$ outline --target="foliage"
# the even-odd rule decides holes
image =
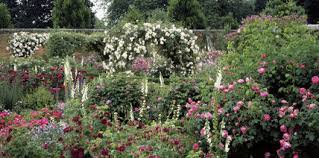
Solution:
[[[185,27],[192,29],[202,29],[206,28],[207,24],[207,20],[199,3],[197,0],[171,0],[169,4],[168,13],[169,11],[169,16],[173,19],[177,21],[180,21],[183,25]]]
[[[100,81],[95,85],[94,85],[92,90],[89,95],[89,104],[96,104],[100,106],[105,106],[106,104],[109,108],[109,112],[113,113],[117,112],[121,118],[124,120],[128,119],[129,113],[131,109],[140,108],[141,104],[141,100],[142,94],[140,85],[141,85],[142,80],[133,76],[129,76],[126,74],[121,74],[113,76],[107,77]]]
[[[26,95],[23,99],[22,97],[22,103],[23,107],[20,107],[26,109],[31,109],[35,110],[44,108],[45,107],[49,107],[55,103],[54,95],[48,90],[44,87],[40,87],[36,89],[31,93]]]
[[[63,32],[54,32],[56,33],[51,33],[47,44],[47,52],[49,56],[57,56],[61,57],[70,56],[77,51],[81,51],[83,47],[84,47],[86,42],[86,38],[84,34],[77,33]]]
[[[305,0],[304,2],[304,6],[307,14],[308,16],[308,22],[311,24],[318,24],[319,20],[319,14],[318,10],[319,6],[319,1],[317,0]]]
[[[77,52],[86,53],[86,51],[92,53],[96,53],[102,57],[104,57],[103,53],[105,45],[104,41],[103,43],[104,38],[104,34],[100,33],[96,33],[91,35],[84,34],[82,33],[60,32],[55,32],[50,34],[47,46],[47,51],[48,55],[52,57],[55,56],[61,57],[70,56]]]
[[[254,77],[257,75],[254,68],[260,67],[261,57],[263,53],[265,53],[276,62],[280,62],[285,60],[285,63],[298,60],[302,63],[306,63],[308,55],[311,56],[316,56],[315,50],[317,50],[316,45],[317,41],[311,30],[308,29],[304,24],[305,19],[299,17],[293,16],[281,18],[275,18],[267,16],[253,16],[246,19],[243,26],[233,38],[229,41],[229,52],[223,59],[222,64],[228,72],[229,74],[233,74],[233,76],[227,76],[227,79],[232,78],[231,80],[248,76]],[[273,62],[271,59],[268,64]],[[314,60],[317,58],[310,58]]]
[[[200,3],[203,9],[205,15],[207,19],[207,26],[214,29],[222,29],[226,27],[237,28],[240,23],[240,21],[244,18],[249,15],[255,14],[253,8],[254,3],[251,2],[253,1],[239,0],[234,1],[226,0],[221,1],[203,0],[198,0]]]
[[[196,63],[196,57],[199,51],[199,48],[196,43],[196,37],[191,30],[181,28],[177,28],[173,25],[168,27],[160,24],[155,24],[145,23],[141,26],[128,23],[118,32],[107,34],[105,40],[106,46],[103,54],[109,56],[109,60],[106,61],[108,71],[112,72],[128,70],[135,59],[139,57],[143,57],[152,58],[154,69],[152,73],[159,73],[162,66],[167,72],[167,70],[171,73],[175,72],[184,75],[191,74]],[[116,38],[113,34],[117,35]],[[121,30],[127,30],[124,32]],[[163,76],[164,72],[162,72]]]
[[[314,139],[315,135],[312,128],[317,122],[318,111],[316,110],[318,102],[318,89],[319,77],[317,77],[318,71],[318,46],[316,36],[309,30],[304,25],[298,17],[291,16],[282,18],[262,17],[252,17],[246,20],[238,35],[230,46],[235,43],[235,48],[230,50],[229,54],[224,56],[223,61],[228,61],[223,70],[224,78],[229,84],[223,84],[219,86],[218,103],[223,114],[221,117],[225,122],[226,128],[225,135],[232,135],[233,152],[240,150],[247,149],[249,154],[253,154],[257,157],[261,157],[264,153],[269,152],[268,154],[282,156],[303,155],[303,157],[311,157],[312,152],[307,149],[309,146],[318,147],[318,140]],[[263,145],[263,150],[258,149]]]
[[[17,7],[12,11],[17,15],[13,17],[13,22],[16,28],[46,28],[51,27],[53,26],[52,21],[52,17],[51,12],[53,8],[53,0],[21,0],[17,5]]]
[[[52,18],[51,13],[53,6],[53,0],[23,0],[19,1],[9,0],[0,0],[7,5],[11,14],[12,19],[14,27],[19,28],[43,28],[52,27]]]
[[[20,33],[14,33],[9,42],[9,47],[8,45],[7,50],[9,50],[14,57],[28,57],[32,55],[41,47],[45,45],[49,37],[49,34],[45,33],[41,34],[36,33],[18,32]]]
[[[53,19],[53,23],[55,28],[94,28],[95,20],[94,14],[92,13],[91,8],[90,8],[92,4],[90,1],[86,0],[66,0],[68,1],[62,0],[55,0],[54,3],[54,7],[52,13]]]
[[[300,16],[305,15],[305,11],[303,7],[297,5],[295,1],[293,0],[271,0],[269,1],[268,1],[265,9],[263,12],[264,14],[274,16],[280,16],[278,17],[293,15],[298,15]]]
[[[11,17],[10,12],[9,12],[7,7],[4,3],[0,3],[0,28],[7,28],[11,26],[12,25],[11,22]]]
[[[14,109],[16,105],[21,99],[23,95],[23,90],[21,86],[19,83],[15,83],[1,82],[0,85],[1,86],[0,91],[0,100],[1,108],[5,109],[9,109],[10,110]]]

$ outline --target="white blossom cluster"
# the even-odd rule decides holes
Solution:
[[[164,26],[158,23],[145,23],[142,25],[135,25],[128,23],[123,26],[121,33],[115,35],[106,33],[106,38],[103,40],[106,44],[104,54],[110,58],[106,62],[107,66],[106,67],[110,72],[123,71],[129,69],[133,61],[138,57],[147,57],[152,58],[154,66],[159,57],[165,58],[168,64],[169,63],[168,67],[174,72],[179,72],[185,75],[191,73],[195,65],[198,58],[199,48],[196,42],[197,38],[192,31],[184,28],[178,28],[173,25],[169,26]]]
[[[49,37],[49,35],[48,33],[44,33],[38,34],[40,33],[34,33],[20,32],[18,33],[14,33],[9,42],[9,47],[8,45],[7,50],[11,52],[11,54],[15,57],[27,57],[33,55],[35,52],[36,51],[46,43]]]

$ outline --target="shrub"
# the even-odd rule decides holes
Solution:
[[[36,33],[18,32],[20,33],[14,33],[9,42],[9,46],[7,48],[11,53],[13,56],[18,57],[28,57],[32,55],[41,47],[45,45],[48,39],[49,34],[45,33],[41,34]]]
[[[51,33],[48,43],[47,47],[48,49],[48,55],[52,57],[53,56],[57,56],[61,57],[70,56],[77,52],[83,53],[90,52],[98,53],[102,58],[106,58],[103,54],[105,44],[103,41],[104,37],[101,33],[97,33],[90,35],[85,34],[81,33],[61,32],[54,32],[56,33]]]
[[[173,25],[168,27],[158,24],[145,23],[141,26],[127,23],[120,31],[107,34],[105,39],[106,45],[104,52],[105,55],[109,56],[109,60],[106,61],[109,72],[125,71],[129,69],[134,59],[141,57],[151,57],[156,62],[153,62],[154,66],[159,65],[172,73],[174,72],[179,74],[186,75],[191,74],[196,64],[196,58],[199,52],[199,48],[196,43],[197,36],[194,35],[191,30],[189,30],[182,28],[177,28]],[[160,64],[157,64],[158,61],[164,61]]]
[[[248,76],[255,77],[259,75],[255,69],[257,67],[262,67],[261,62],[263,53],[267,55],[267,66],[272,67],[275,65],[271,64],[273,61],[289,63],[289,62],[302,63],[316,63],[316,59],[318,55],[315,51],[318,49],[316,36],[314,36],[313,32],[306,27],[303,23],[305,19],[295,16],[279,18],[253,16],[246,19],[238,34],[229,42],[228,53],[222,60],[222,64],[229,75],[224,79],[231,81],[237,78],[242,78]]]
[[[292,0],[271,0],[267,2],[266,7],[263,12],[264,14],[274,16],[280,16],[278,17],[293,15],[305,15],[305,11],[303,7],[302,6],[298,6],[296,2]]]
[[[54,32],[56,33],[51,33],[49,39],[47,46],[48,54],[50,56],[58,56],[60,57],[71,56],[77,51],[81,51],[84,47],[86,42],[86,38],[84,34],[77,33],[63,32]]]
[[[23,108],[26,109],[31,109],[35,110],[45,108],[43,107],[48,107],[52,106],[55,102],[54,96],[51,92],[46,89],[48,88],[40,87],[36,89],[31,93],[26,95],[22,100]]]
[[[100,82],[96,83],[92,88],[93,88],[89,95],[89,104],[96,104],[102,106],[106,105],[109,106],[109,112],[114,113],[116,111],[123,120],[128,119],[129,113],[131,108],[136,109],[141,107],[141,101],[142,96],[141,87],[142,80],[133,76],[129,76],[126,74],[118,74],[120,75],[109,76],[105,78]]]
[[[317,130],[318,104],[318,88],[319,78],[316,76],[319,74],[318,51],[319,51],[318,42],[315,35],[296,19],[292,21],[287,19],[287,17],[282,18],[262,17],[256,17],[246,20],[237,37],[229,44],[233,46],[229,53],[223,57],[223,74],[223,78],[230,84],[218,86],[220,91],[214,98],[218,98],[218,104],[223,113],[221,118],[225,123],[226,127],[224,132],[232,136],[232,152],[238,152],[239,150],[248,149],[249,153],[245,155],[252,154],[257,157],[261,157],[268,152],[272,155],[285,156],[302,155],[302,157],[311,157],[312,151],[308,150],[310,146],[316,149],[319,147],[319,141],[313,138],[319,136],[312,130]],[[262,145],[263,149],[259,149]]]
[[[12,25],[11,22],[11,16],[9,11],[7,7],[4,3],[0,3],[0,28],[7,28],[11,26]]]
[[[0,82],[0,101],[1,107],[5,109],[10,110],[14,109],[16,105],[21,99],[23,95],[23,90],[22,85],[18,84],[18,82],[11,83],[4,81],[6,82]]]

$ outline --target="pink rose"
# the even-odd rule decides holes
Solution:
[[[223,108],[219,108],[218,111],[218,115],[222,115],[224,113],[224,109]]]
[[[271,153],[270,152],[266,152],[264,155],[264,158],[270,158],[271,157]]]
[[[248,130],[247,127],[243,126],[240,128],[240,130],[244,136],[246,134]]]
[[[267,92],[261,92],[260,95],[262,97],[266,97],[270,94]]]
[[[293,158],[299,158],[299,156],[298,152],[293,152]]]
[[[229,137],[228,136],[228,131],[227,130],[223,130],[222,136],[225,138]]]
[[[297,118],[299,111],[298,109],[295,109],[290,115],[289,117],[293,119]]]
[[[246,77],[245,81],[248,82],[252,81],[251,80],[251,78],[247,77]]]
[[[319,84],[319,76],[313,76],[311,80],[313,84]]]
[[[271,116],[269,114],[265,114],[263,117],[263,120],[266,121],[270,121],[271,120]]]
[[[232,84],[231,83],[228,87],[228,88],[230,91],[234,90],[234,85]]]
[[[236,103],[236,107],[237,106],[241,108],[244,104],[244,102],[243,101],[239,101]]]
[[[233,110],[236,114],[240,109],[240,107],[239,106],[235,106],[233,109]]]
[[[268,56],[266,55],[268,54],[264,53],[262,55],[261,53],[261,58],[264,59]]]
[[[274,100],[271,101],[272,104],[276,104],[276,101]]]
[[[312,110],[316,108],[316,104],[311,104],[307,105],[308,110]]]
[[[266,69],[262,67],[258,69],[258,73],[261,75],[265,74],[266,70]]]
[[[237,82],[241,84],[245,82],[245,80],[243,79],[239,79]]]
[[[288,142],[284,142],[283,146],[282,147],[286,150],[290,148],[291,148],[291,144]]]
[[[200,132],[200,133],[203,138],[206,134],[206,129],[204,128],[202,128]]]
[[[281,103],[283,104],[287,104],[289,103],[285,100],[281,100]]]
[[[200,144],[197,143],[193,144],[193,149],[194,151],[198,151],[199,149],[199,145]]]
[[[209,112],[204,112],[206,113],[202,113],[201,116],[202,119],[212,119],[212,114]]]
[[[305,95],[307,92],[308,91],[304,88],[301,88],[300,87],[299,92],[301,95]]]
[[[284,140],[288,142],[289,140],[290,142],[291,137],[288,133],[284,133],[283,138]]]
[[[283,133],[286,133],[287,131],[287,127],[285,125],[281,125],[280,127],[280,131]]]

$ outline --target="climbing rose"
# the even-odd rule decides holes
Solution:
[[[225,138],[229,137],[228,136],[228,131],[227,130],[223,130],[222,136]]]
[[[312,79],[311,79],[313,84],[319,84],[319,76],[313,76]]]
[[[312,110],[316,108],[316,104],[311,104],[307,105],[308,110]]]
[[[244,127],[244,126],[240,128],[240,131],[243,133],[241,134],[246,134],[248,129],[246,128],[248,127]]]
[[[241,84],[245,82],[245,80],[243,79],[239,79],[237,82]]]
[[[266,97],[270,94],[267,92],[261,92],[260,95],[262,97]]]
[[[285,125],[281,125],[280,127],[280,131],[284,133],[288,132],[287,131],[287,127]]]
[[[263,75],[266,71],[266,69],[262,67],[258,69],[258,73],[261,75]]]
[[[300,87],[299,92],[301,95],[305,95],[307,92],[308,91],[304,88],[301,88]]]
[[[197,143],[193,144],[193,149],[194,151],[198,151],[199,149],[199,145],[200,144]]]
[[[263,120],[266,121],[270,121],[271,120],[271,116],[269,114],[265,114],[263,117]]]

